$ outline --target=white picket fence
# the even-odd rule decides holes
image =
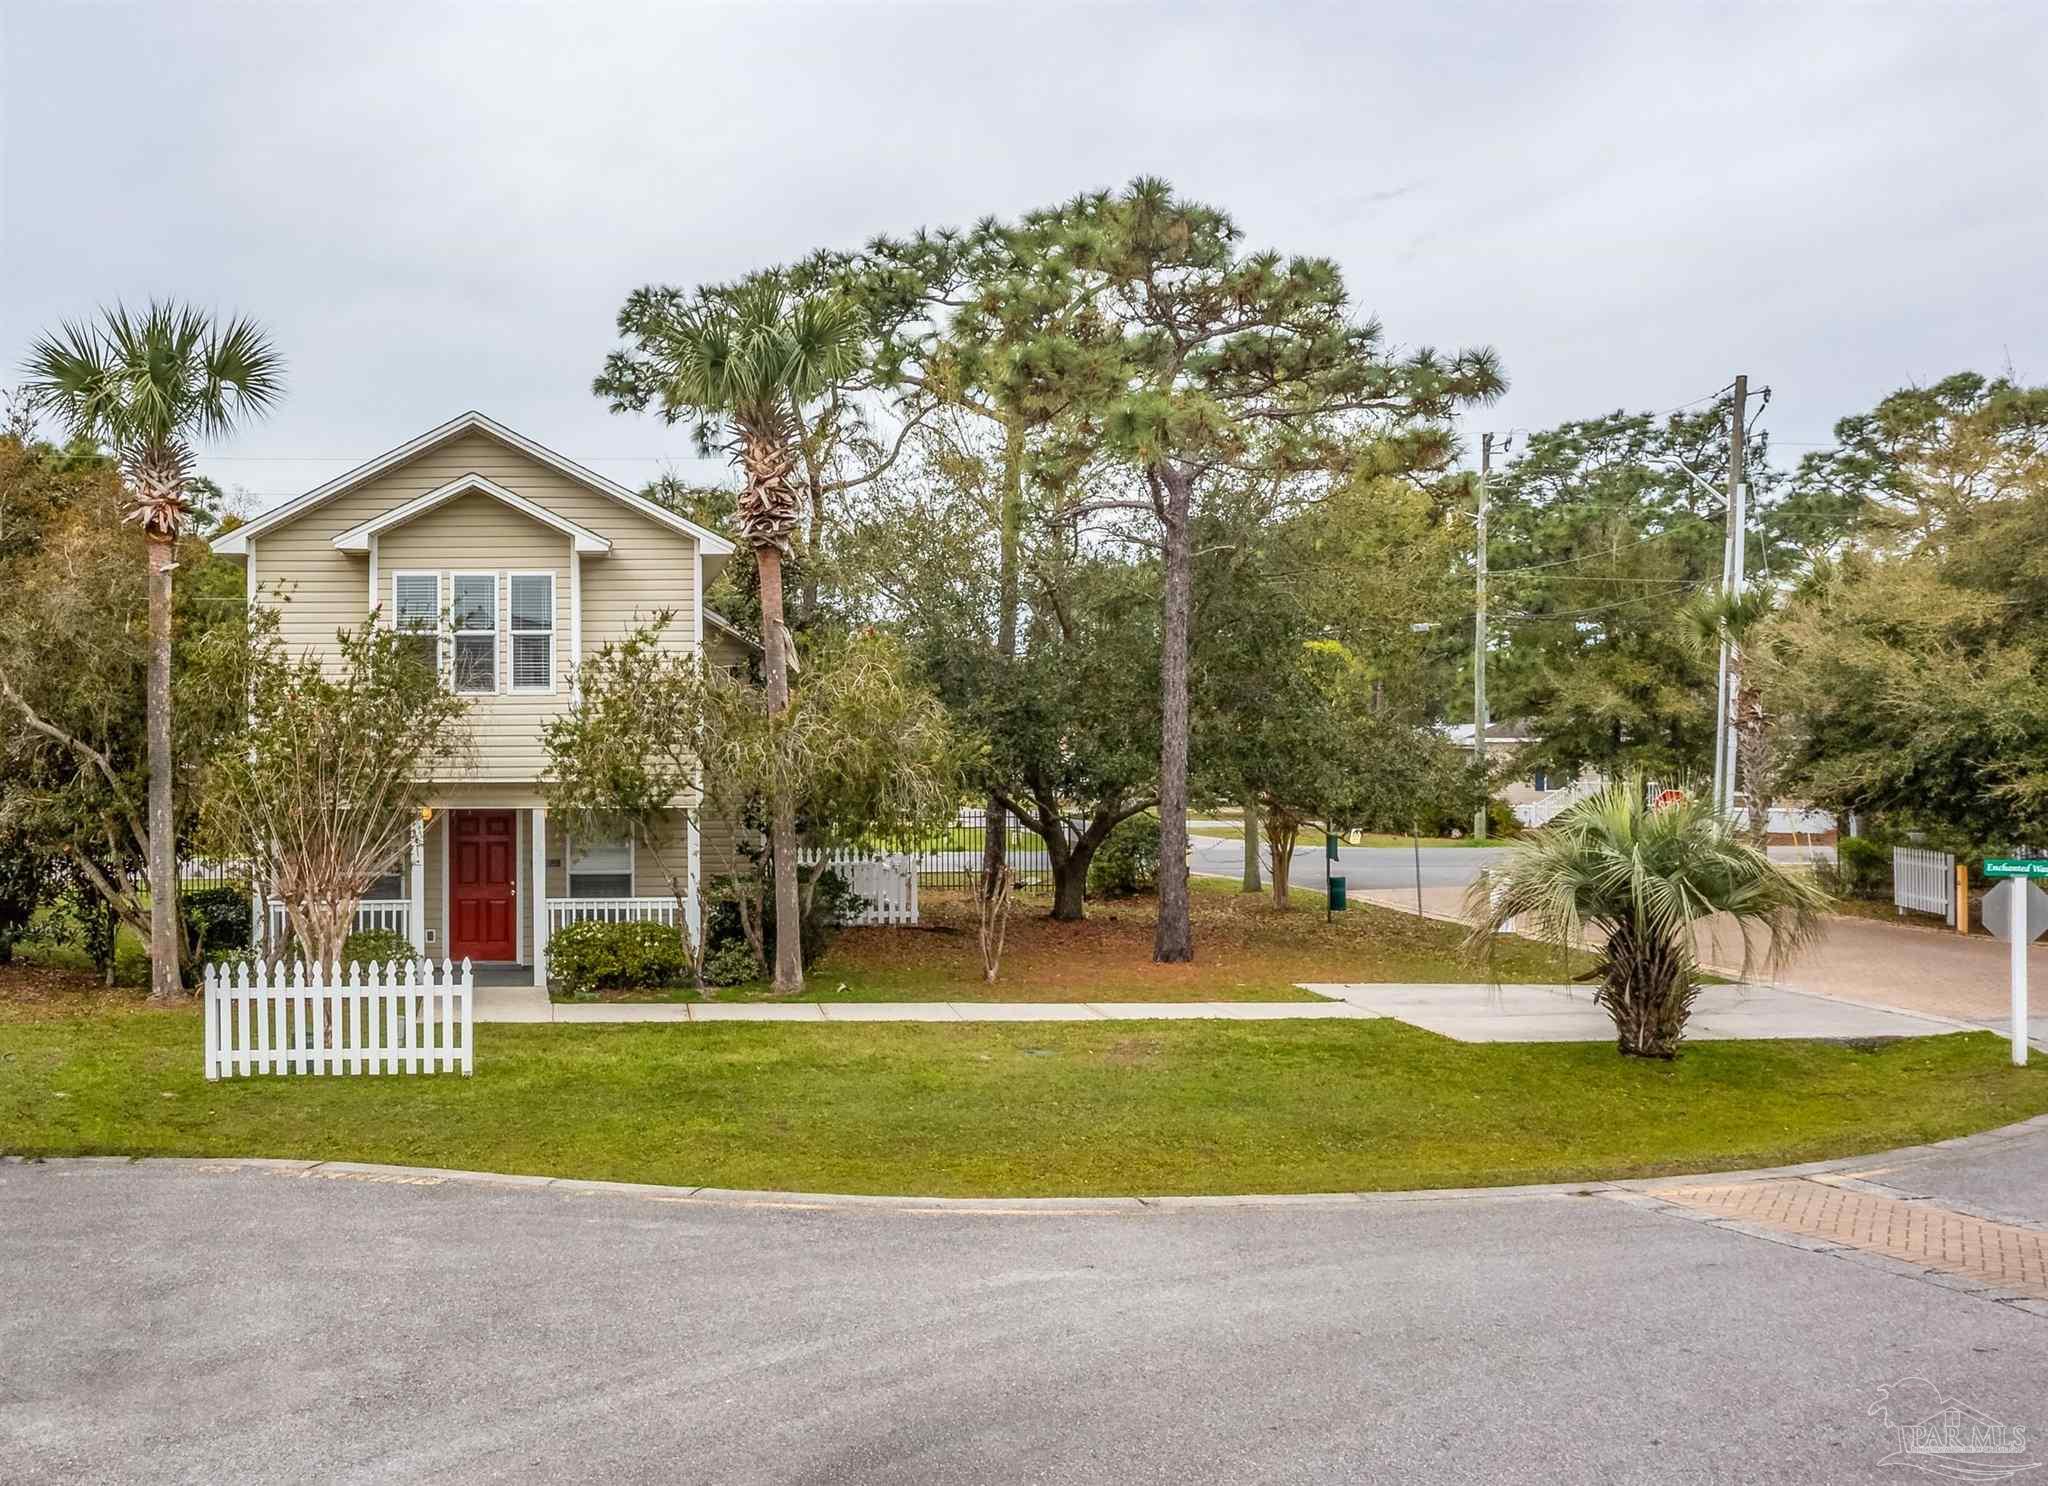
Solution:
[[[473,1072],[473,975],[469,959],[459,964],[406,960],[341,968],[296,962],[289,966],[207,967],[204,975],[205,1073],[207,1079],[265,1073],[350,1074]]]
[[[843,922],[853,925],[916,925],[919,921],[919,874],[916,860],[909,856],[876,857],[845,849],[800,851],[798,855],[801,867],[829,866],[847,880],[850,890],[867,901],[864,910]]]
[[[1894,904],[1901,911],[1911,910],[1943,915],[1949,924],[1954,924],[1955,857],[1951,854],[1915,848],[1895,847],[1893,852]]]

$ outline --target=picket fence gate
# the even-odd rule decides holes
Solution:
[[[469,959],[460,963],[404,960],[342,967],[317,965],[208,967],[204,974],[205,1074],[208,1079],[264,1073],[351,1074],[473,1072],[473,973]]]
[[[1893,852],[1894,902],[1896,908],[1943,915],[1949,924],[1954,924],[1955,857],[1951,854],[1915,848],[1895,847]]]
[[[799,852],[799,864],[805,867],[828,865],[846,880],[851,891],[867,901],[862,911],[842,921],[850,925],[916,925],[919,921],[919,875],[915,859],[902,855],[883,857],[846,849],[820,850],[812,849]]]

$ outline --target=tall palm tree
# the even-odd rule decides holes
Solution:
[[[1726,765],[1747,787],[1748,809],[1745,836],[1758,847],[1768,843],[1770,810],[1775,798],[1778,771],[1758,673],[1748,665],[1750,646],[1776,611],[1777,596],[1767,588],[1753,587],[1737,592],[1716,591],[1700,595],[1680,609],[1680,619],[1686,638],[1696,653],[1705,654],[1727,644],[1732,685],[1730,750]]]
[[[633,350],[613,353],[593,388],[619,412],[655,404],[669,422],[694,420],[700,449],[726,451],[745,477],[735,513],[740,534],[754,552],[759,581],[768,710],[778,717],[789,709],[790,642],[785,619],[783,567],[804,509],[797,477],[804,406],[859,369],[866,323],[856,304],[834,293],[794,293],[780,275],[765,272],[726,286],[708,286],[687,299],[671,290],[634,292],[619,316],[619,329],[636,343]],[[796,859],[795,801],[785,791],[770,801],[776,928],[774,988],[787,994],[801,991],[800,899]]]
[[[149,646],[146,687],[152,1000],[173,1000],[182,993],[171,743],[171,594],[177,542],[187,524],[196,441],[220,438],[269,408],[282,393],[283,361],[259,325],[240,316],[218,324],[201,309],[163,300],[134,315],[118,304],[92,324],[69,323],[36,341],[24,366],[24,389],[33,407],[54,414],[71,433],[109,448],[118,460],[129,502],[128,519],[139,524],[147,541]]]
[[[1704,799],[1649,806],[1639,778],[1615,782],[1569,807],[1550,825],[1514,843],[1506,865],[1475,883],[1467,899],[1473,942],[1491,949],[1512,920],[1521,920],[1549,942],[1575,947],[1583,936],[1599,945],[1590,978],[1598,980],[1597,1000],[1614,1020],[1622,1054],[1666,1059],[1676,1055],[1700,980],[1694,928],[1711,914],[1731,917],[1743,939],[1745,975],[1752,963],[1759,931],[1767,942],[1767,963],[1774,967],[1818,936],[1829,897],[1810,876],[1786,871],[1770,861],[1765,851],[1735,838],[1725,815]]]

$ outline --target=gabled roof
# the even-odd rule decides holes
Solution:
[[[295,499],[264,514],[220,537],[211,546],[217,554],[246,555],[248,541],[295,519],[444,442],[471,432],[481,432],[646,518],[694,538],[705,556],[729,556],[736,550],[730,540],[574,463],[473,409]]]
[[[471,473],[456,478],[333,537],[332,544],[341,551],[368,551],[371,539],[389,529],[411,521],[457,497],[474,492],[492,498],[534,520],[572,538],[575,552],[600,555],[612,549],[610,539],[555,513],[482,476]]]

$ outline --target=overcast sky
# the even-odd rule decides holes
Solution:
[[[39,329],[116,299],[174,295],[263,319],[290,360],[290,397],[276,415],[204,460],[210,473],[272,505],[471,406],[631,485],[688,460],[687,437],[648,418],[611,416],[589,392],[625,292],[651,280],[689,285],[885,233],[1009,214],[1147,172],[1233,212],[1251,245],[1331,255],[1397,344],[1494,345],[1514,386],[1473,428],[1535,427],[1622,407],[1661,410],[1711,394],[1740,370],[1776,391],[1766,422],[1788,456],[1891,388],[1968,367],[2048,379],[2048,5],[2030,3],[1394,6],[734,6],[82,3],[0,0],[0,386]]]

